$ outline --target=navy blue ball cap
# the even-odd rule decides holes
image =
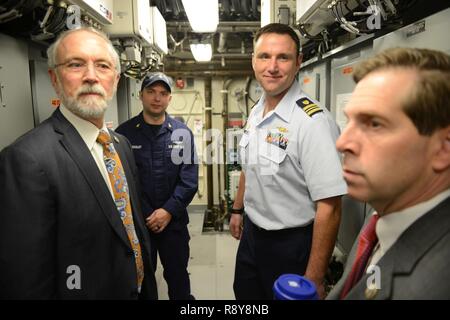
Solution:
[[[160,72],[155,72],[157,73],[152,73],[147,75],[143,80],[142,82],[141,91],[157,82],[161,82],[166,88],[170,93],[171,91],[171,84],[172,82],[170,78],[164,74]]]

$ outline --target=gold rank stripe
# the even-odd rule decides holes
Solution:
[[[312,104],[308,105],[304,107],[303,108],[305,112],[307,112],[311,109],[316,108],[318,108],[316,104]]]
[[[314,105],[310,105],[302,109],[306,112],[304,113],[306,113],[310,116],[314,113],[322,111],[322,109],[315,104]]]
[[[317,108],[312,110],[311,110],[307,112],[306,112],[308,116],[312,117],[314,114],[318,113],[323,112],[323,110],[319,108]]]
[[[304,109],[305,112],[308,113],[309,113],[313,111],[322,110],[321,108],[316,106],[316,107]]]

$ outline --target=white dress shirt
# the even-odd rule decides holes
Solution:
[[[447,189],[431,199],[400,211],[391,213],[384,216],[380,217],[376,225],[376,232],[379,242],[373,254],[369,264],[373,265],[377,263],[382,257],[392,246],[396,242],[406,229],[407,229],[417,220],[450,196],[450,189]]]
[[[111,195],[114,200],[114,194],[110,182],[109,177],[103,158],[103,148],[101,144],[96,141],[100,131],[95,125],[90,122],[83,119],[75,115],[65,107],[62,104],[59,108],[64,117],[72,124],[81,137],[85,143],[97,165],[111,194]],[[108,131],[104,122],[101,130]]]

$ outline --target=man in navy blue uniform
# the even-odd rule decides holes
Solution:
[[[142,83],[140,95],[144,110],[138,115],[119,126],[116,131],[126,136],[131,142],[139,172],[142,189],[142,201],[143,211],[152,242],[152,255],[155,271],[158,252],[164,271],[164,277],[168,285],[169,299],[174,300],[187,300],[192,299],[189,276],[187,269],[189,257],[189,233],[187,227],[189,221],[187,207],[192,200],[198,188],[198,167],[193,135],[191,131],[185,124],[170,117],[166,111],[171,99],[171,80],[162,73],[154,73],[145,77]]]

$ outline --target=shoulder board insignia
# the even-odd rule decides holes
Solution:
[[[306,114],[311,117],[317,113],[323,112],[323,111],[319,106],[309,99],[305,97],[306,98],[302,98],[297,101],[296,102],[299,107],[301,107]]]

